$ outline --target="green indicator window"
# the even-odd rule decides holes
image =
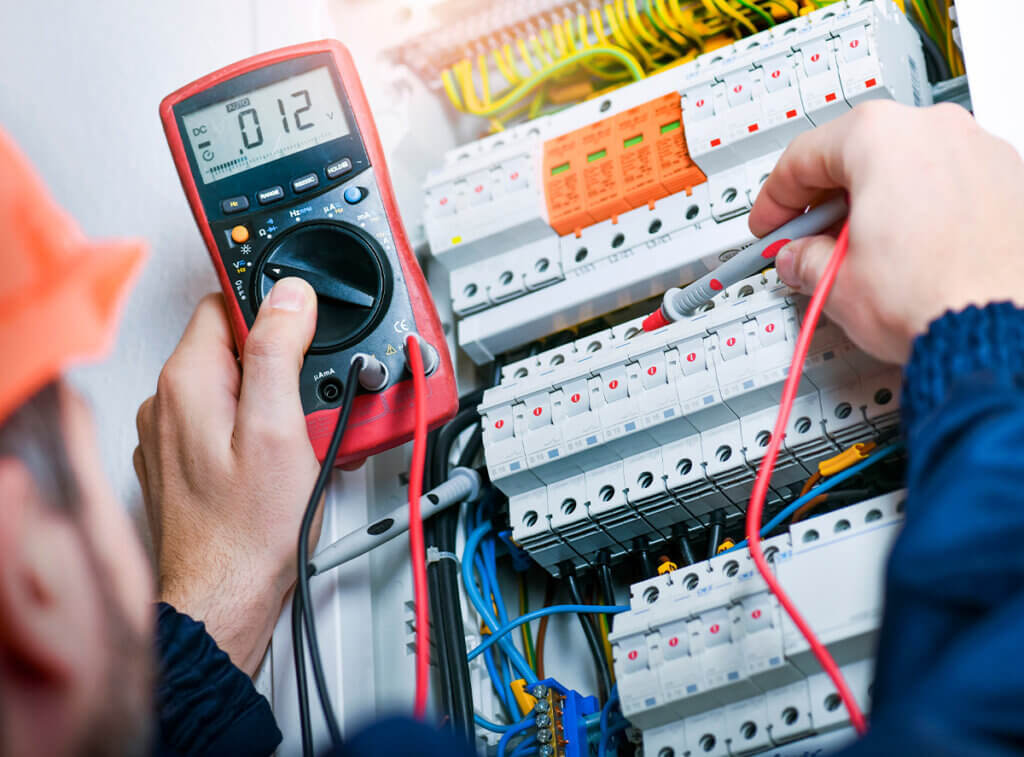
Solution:
[[[570,167],[570,163],[568,162],[563,163],[563,164],[556,166],[551,169],[551,175],[553,176],[568,171]]]
[[[588,162],[593,162],[599,160],[603,158],[607,155],[607,150],[603,149],[598,151],[588,154],[587,158]]]
[[[660,128],[660,133],[664,134],[680,128],[681,124],[680,120],[677,120],[670,123],[662,125]]]
[[[643,142],[643,134],[639,134],[635,136],[624,140],[623,145],[624,148],[628,148],[634,146]]]

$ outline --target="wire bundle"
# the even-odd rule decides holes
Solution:
[[[493,37],[479,44],[475,59],[468,56],[441,71],[441,82],[452,105],[462,112],[491,119],[492,130],[501,130],[507,121],[518,116],[537,117],[547,105],[557,107],[579,101],[685,61],[837,0],[607,0],[584,9],[579,6],[547,15],[547,25],[524,24],[512,31],[511,36]],[[500,94],[494,83],[503,81]]]
[[[961,53],[953,38],[953,25],[949,12],[954,0],[904,0],[913,12],[907,16],[916,24],[926,50],[932,58],[938,60],[938,69],[935,73],[937,78],[944,79],[963,75],[965,70]]]

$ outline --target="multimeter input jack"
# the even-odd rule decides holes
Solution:
[[[320,381],[317,387],[317,391],[320,399],[327,403],[334,404],[340,400],[343,392],[343,383],[338,379],[331,376]]]

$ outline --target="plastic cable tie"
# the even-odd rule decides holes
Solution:
[[[432,546],[427,548],[426,553],[426,561],[427,565],[446,559],[454,561],[457,566],[461,565],[458,557],[455,553],[447,551],[442,551]]]

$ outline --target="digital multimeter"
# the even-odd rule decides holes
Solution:
[[[411,330],[438,351],[427,380],[430,426],[449,420],[458,408],[454,374],[437,313],[401,222],[372,115],[350,54],[338,41],[326,40],[279,49],[235,63],[181,88],[161,101],[160,116],[179,176],[223,288],[231,324],[240,351],[260,305],[277,279],[297,275],[310,283],[318,295],[318,327],[301,371],[300,390],[311,441],[322,461],[339,413],[344,379],[354,354],[371,353],[387,366],[387,379],[377,391],[359,391],[336,463],[355,461],[411,439],[414,421],[412,380],[406,369],[404,342]]]

